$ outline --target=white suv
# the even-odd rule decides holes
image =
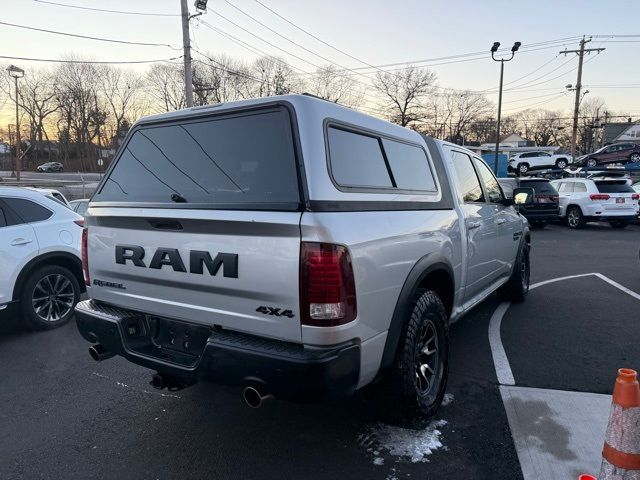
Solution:
[[[558,190],[559,196],[560,217],[565,219],[567,224],[571,228],[581,228],[587,221],[608,221],[613,228],[623,228],[633,221],[638,212],[638,200],[639,196],[628,183],[626,179],[612,178],[605,178],[596,180],[580,178],[567,178],[550,182]]]
[[[509,159],[508,171],[523,175],[527,174],[530,170],[552,168],[564,169],[573,162],[571,155],[563,154],[552,154],[542,151],[532,151],[517,154]]]
[[[0,187],[0,262],[3,272],[0,276],[0,313],[19,312],[27,326],[33,329],[45,330],[64,324],[72,317],[74,305],[78,302],[83,287],[80,249],[83,219],[64,205],[36,191],[24,188],[10,187]]]

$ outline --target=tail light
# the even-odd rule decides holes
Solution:
[[[590,194],[589,196],[591,200],[608,200],[610,199],[610,195],[606,194]]]
[[[350,255],[346,247],[333,244],[303,242],[301,247],[300,266],[300,283],[301,321],[303,325],[324,326],[333,326],[340,325],[353,321],[357,314],[355,283]]]
[[[634,193],[631,198],[633,199],[631,200],[639,200],[640,198],[640,194]]]
[[[83,275],[86,287],[90,285],[90,280],[88,266],[88,252],[87,245],[88,229],[84,226],[82,233],[82,243],[81,247],[82,265]]]
[[[84,219],[82,218],[74,220],[74,222],[75,224],[81,227],[84,227]]]

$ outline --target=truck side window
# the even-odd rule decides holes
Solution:
[[[475,163],[484,184],[490,203],[499,203],[503,201],[503,196],[498,182],[495,177],[491,171],[484,162],[479,160],[475,159]]]
[[[6,222],[5,216],[3,211],[1,207],[0,208],[0,227],[3,227],[7,225]]]
[[[331,171],[337,184],[347,187],[355,187],[392,188],[393,186],[382,151],[381,145],[378,138],[332,127],[327,130],[330,155]]]
[[[409,190],[430,191],[436,190],[436,186],[434,178],[429,166],[427,157],[423,149],[409,144],[383,138],[382,142],[397,188]]]
[[[459,152],[453,151],[452,156],[456,182],[459,190],[465,203],[471,203],[484,202],[484,195],[478,178],[475,170],[471,162],[471,158],[467,155]]]

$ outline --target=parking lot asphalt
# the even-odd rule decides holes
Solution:
[[[149,386],[150,372],[116,357],[100,364],[92,361],[73,323],[55,331],[35,333],[24,331],[14,319],[0,324],[0,444],[0,479],[77,479],[97,478],[174,479],[255,479],[310,478],[432,479],[449,478],[523,479],[514,441],[500,393],[487,333],[490,319],[499,302],[493,296],[451,328],[452,348],[448,402],[425,430],[411,430],[381,423],[364,395],[334,404],[304,406],[275,401],[256,411],[243,405],[239,389],[202,384],[174,393],[156,391]],[[511,306],[502,320],[502,340],[517,386],[601,393],[610,393],[618,366],[640,367],[637,320],[639,310],[637,301],[594,275],[560,282],[534,289],[525,304]],[[558,225],[533,231],[532,282],[581,273],[599,272],[635,292],[640,292],[640,226],[618,231],[597,223],[577,232]]]

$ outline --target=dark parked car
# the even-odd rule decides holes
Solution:
[[[618,143],[609,145],[591,153],[578,158],[574,163],[575,166],[584,167],[595,167],[599,165],[618,163],[624,164],[629,163],[640,163],[640,145],[632,143]]]
[[[63,171],[63,167],[62,163],[56,162],[48,162],[38,166],[35,171],[42,172],[61,172]]]
[[[535,193],[534,199],[533,203],[519,206],[518,208],[521,214],[526,217],[532,228],[544,228],[548,222],[558,220],[559,212],[559,195],[548,179],[540,178],[530,178],[499,178],[498,180],[506,197],[513,198],[513,190],[516,188],[533,188]]]

